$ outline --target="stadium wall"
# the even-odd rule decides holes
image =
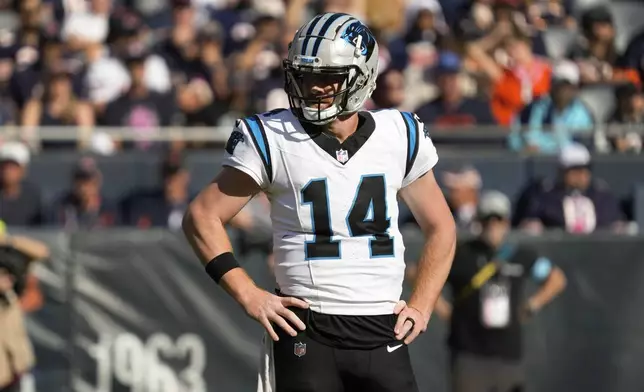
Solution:
[[[223,392],[254,391],[262,330],[206,276],[181,235],[165,231],[112,231],[69,234],[51,231],[31,231],[22,233],[46,241],[52,248],[53,258],[35,269],[46,299],[44,307],[28,317],[28,328],[37,351],[38,365],[30,377],[36,384],[29,391],[50,391]],[[597,235],[582,237],[555,234],[550,236],[517,239],[531,244],[562,267],[569,280],[567,291],[526,326],[527,369],[530,392],[610,391],[614,392],[639,390],[644,381],[640,358],[644,356],[641,333],[644,328],[644,284],[644,238]],[[410,347],[421,391],[448,391],[448,354],[444,347],[446,324],[434,317],[429,330]],[[274,288],[262,253],[253,253],[244,259],[247,270],[266,289]],[[408,261],[412,262],[420,251],[421,242],[419,234],[405,233]]]

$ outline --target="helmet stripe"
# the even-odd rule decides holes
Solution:
[[[322,15],[318,15],[310,22],[309,27],[306,32],[305,35],[306,37],[303,43],[301,54],[306,56],[307,47],[311,38],[311,36],[318,22],[322,17]]]
[[[342,13],[336,13],[329,17],[322,27],[317,35],[319,35],[315,42],[312,53],[312,56],[316,56],[322,41],[324,37],[328,30],[335,21],[339,18],[348,14]]]

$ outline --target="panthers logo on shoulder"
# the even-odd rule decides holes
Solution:
[[[362,38],[360,49],[362,54],[366,56],[371,54],[375,45],[375,38],[370,30],[362,23],[357,21],[350,24],[344,31],[341,36],[342,39],[354,46],[357,46],[358,36],[361,36]]]
[[[240,131],[236,130],[234,130],[231,134],[226,144],[225,149],[228,153],[232,155],[233,154],[236,147],[239,143],[244,141],[244,136]]]

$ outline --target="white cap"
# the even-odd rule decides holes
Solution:
[[[442,178],[444,183],[446,187],[451,188],[469,188],[480,189],[482,185],[481,177],[478,171],[473,167],[468,166],[459,169],[456,171],[448,171],[444,172]]]
[[[0,146],[0,162],[5,161],[10,161],[15,162],[24,167],[29,164],[30,158],[30,153],[28,147],[22,143],[18,142],[6,142]]]
[[[552,79],[555,81],[564,81],[570,83],[574,85],[578,85],[580,80],[580,71],[578,66],[574,62],[568,61],[561,61],[554,66],[552,72]]]
[[[477,208],[479,217],[484,217],[492,215],[496,215],[505,218],[509,218],[511,214],[511,203],[506,195],[499,191],[493,190],[489,191],[486,191],[482,194]]]
[[[572,143],[562,148],[559,155],[559,160],[560,166],[564,168],[579,167],[585,166],[589,165],[591,161],[591,157],[590,153],[587,148],[583,145],[579,143]]]

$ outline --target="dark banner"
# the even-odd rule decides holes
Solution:
[[[148,392],[254,391],[262,329],[244,314],[243,310],[209,279],[181,236],[166,232],[111,231],[79,234],[72,236],[32,233],[52,245],[53,259],[35,269],[46,298],[45,307],[29,316],[29,330],[38,352],[38,364],[33,376],[37,391]],[[644,285],[644,241],[640,238],[608,238],[595,236],[530,239],[526,241],[563,267],[569,282],[566,292],[526,327],[528,391],[638,391],[644,382],[640,358],[644,357],[644,346],[638,344],[644,325]],[[444,347],[446,328],[444,323],[434,317],[427,332],[410,348],[421,391],[447,392],[448,388],[448,354]],[[246,269],[266,289],[273,290],[264,255],[256,253],[244,259]],[[421,244],[416,235],[406,234],[407,261],[415,260]]]

